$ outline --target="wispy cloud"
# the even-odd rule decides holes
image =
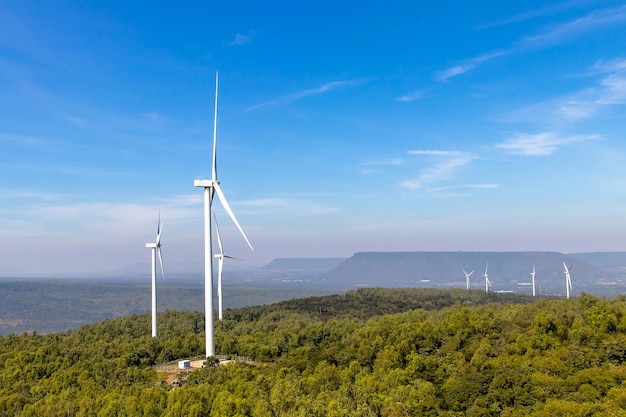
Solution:
[[[459,64],[435,73],[435,79],[440,82],[445,82],[452,78],[472,70],[487,61],[510,53],[510,50],[501,50],[498,51],[486,53],[463,61]]]
[[[440,82],[445,82],[452,78],[468,72],[476,68],[486,62],[495,58],[529,49],[542,48],[565,42],[571,38],[591,30],[599,29],[626,21],[626,5],[618,7],[601,9],[592,12],[583,17],[579,18],[555,25],[535,35],[525,37],[516,42],[510,49],[484,53],[475,57],[462,61],[458,64],[435,73],[435,79]],[[562,6],[567,9],[567,3]]]
[[[596,135],[583,136],[579,135],[563,137],[554,132],[545,132],[535,134],[519,133],[501,143],[496,144],[496,148],[503,149],[509,153],[526,156],[545,156],[550,155],[557,151],[559,148],[574,143],[601,139]]]
[[[557,114],[565,119],[574,120],[586,119],[592,117],[602,109],[608,106],[622,104],[626,103],[626,74],[621,73],[608,75],[602,79],[597,87],[587,89],[564,99],[558,104],[557,110]]]
[[[496,184],[460,184],[458,185],[454,185],[441,187],[431,188],[431,191],[435,192],[466,188],[475,189],[494,189],[500,187]]]
[[[439,187],[430,187],[428,191],[435,194],[439,197],[457,197],[470,195],[471,193],[466,190],[485,190],[494,189],[500,187],[496,184],[458,184],[460,185],[455,185]]]
[[[614,59],[608,60],[600,60],[596,61],[592,68],[593,72],[604,73],[611,73],[623,71],[626,71],[626,58],[619,57]]]
[[[370,175],[379,172],[379,170],[373,167],[382,166],[396,166],[404,164],[406,160],[398,158],[382,160],[377,161],[367,162],[359,164],[359,166],[368,166],[372,168],[363,169],[360,173],[363,175]]]
[[[40,190],[22,189],[16,189],[2,188],[0,191],[0,197],[3,201],[14,200],[21,200],[36,201],[40,202],[45,201],[56,201],[61,200],[68,197],[67,195],[59,193],[44,192]]]
[[[618,7],[601,9],[594,11],[583,17],[572,20],[552,27],[539,34],[523,38],[519,43],[520,47],[537,46],[541,47],[560,43],[580,34],[594,29],[601,28],[626,21],[626,5]]]
[[[330,82],[319,87],[305,90],[285,95],[276,99],[252,106],[243,111],[247,112],[270,106],[280,106],[308,97],[322,94],[334,90],[345,87],[349,87],[361,84],[366,82],[369,80],[360,79],[356,80],[346,80]]]
[[[591,118],[606,111],[612,106],[626,104],[626,68],[622,69],[626,64],[626,60],[618,59],[610,61],[604,61],[595,64],[587,75],[603,75],[594,85],[571,94],[528,105],[492,118],[492,120],[507,122],[539,123],[545,125],[552,125],[560,123],[567,123],[579,121]]]
[[[476,158],[475,155],[465,152],[457,151],[435,150],[412,150],[407,152],[412,155],[433,156],[440,160],[434,165],[421,171],[416,178],[402,181],[400,185],[404,188],[412,191],[432,186],[437,183],[448,180],[454,177],[455,172],[460,168],[471,163]]]
[[[4,214],[0,220],[0,236],[6,233],[16,237],[37,236],[44,238],[55,236],[63,236],[70,240],[80,241],[86,237],[97,240],[119,237],[125,240],[134,239],[151,233],[157,220],[157,211],[159,207],[170,236],[197,233],[197,223],[201,220],[202,195],[182,195],[151,201],[138,202],[132,201],[107,202],[101,201],[84,201],[83,195],[43,193],[38,190],[20,189],[0,189],[0,198],[16,200],[21,210]]]
[[[581,6],[585,6],[589,4],[589,0],[572,0],[563,2],[552,4],[533,10],[515,15],[495,22],[488,23],[475,27],[475,29],[486,29],[520,22],[543,16],[552,15],[562,11],[569,10]]]
[[[19,147],[27,148],[44,151],[48,151],[55,150],[64,145],[64,142],[59,140],[45,137],[39,137],[26,135],[6,133],[0,133],[0,144],[4,146]]]
[[[19,171],[34,172],[49,174],[53,173],[65,175],[72,175],[101,176],[105,177],[112,176],[123,176],[128,175],[128,172],[122,171],[103,170],[93,167],[81,167],[75,166],[53,165],[28,164],[12,163],[4,163],[0,162],[0,167],[7,169]]]
[[[239,205],[243,207],[254,207],[256,215],[262,211],[264,215],[268,215],[275,214],[281,216],[289,216],[294,217],[316,215],[332,213],[339,211],[338,207],[324,205],[304,199],[289,197],[278,197],[276,198],[267,198],[242,201]]]
[[[241,203],[245,206],[260,207],[278,207],[283,206],[287,204],[287,200],[283,198],[264,198],[266,199],[261,199],[247,200]]]
[[[455,156],[462,155],[463,153],[459,151],[436,150],[411,150],[407,152],[407,153],[411,155],[424,155],[445,156]]]
[[[417,100],[424,98],[424,92],[422,91],[415,91],[415,92],[396,98],[396,101],[403,102],[409,102]]]
[[[250,35],[244,35],[240,33],[237,33],[234,38],[234,39],[228,42],[228,46],[236,46],[246,44],[252,41],[252,36]]]

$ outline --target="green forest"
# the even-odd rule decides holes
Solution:
[[[135,315],[107,320],[60,334],[11,334],[0,337],[0,416],[160,416],[164,417],[243,416],[626,416],[626,296],[608,300],[584,294],[573,300],[539,299],[508,294],[486,294],[480,291],[422,289],[362,289],[336,295],[293,300],[265,306],[226,310],[224,321],[216,322],[215,347],[220,355],[251,357],[252,361],[234,361],[219,366],[217,358],[208,358],[204,368],[179,374],[179,385],[165,382],[166,372],[157,366],[184,358],[201,357],[204,351],[204,313],[166,311],[159,316],[159,339],[150,338],[150,315]]]

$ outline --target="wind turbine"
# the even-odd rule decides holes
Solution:
[[[566,298],[570,300],[570,293],[572,290],[572,286],[570,272],[573,265],[572,265],[568,268],[564,261],[563,263],[566,281],[565,283],[566,285]]]
[[[474,270],[468,273],[463,269],[461,270],[464,272],[466,280],[466,289],[469,290],[470,288],[470,276],[475,272]]]
[[[160,218],[160,211],[157,226],[157,234],[155,243],[147,243],[146,247],[151,249],[152,255],[152,262],[151,266],[152,278],[152,303],[151,307],[152,329],[152,337],[158,337],[157,322],[157,299],[156,276],[156,262],[157,252],[163,278],[165,278],[161,252],[161,233],[163,224]]]
[[[535,271],[535,267],[533,264],[533,270],[531,274],[532,282],[532,290],[533,298],[536,294],[535,289],[535,277],[536,273]]]
[[[492,284],[488,277],[488,262],[486,266],[485,272],[483,275],[485,278],[485,288],[487,294],[489,289],[489,288]]]
[[[214,114],[213,143],[212,170],[212,175],[210,180],[194,180],[194,186],[204,188],[204,226],[205,248],[205,311],[206,357],[215,356],[214,335],[213,296],[213,278],[212,227],[211,220],[212,204],[214,195],[216,193],[223,207],[237,227],[250,248],[254,250],[238,222],[227,201],[220,187],[220,183],[217,179],[216,146],[217,113],[218,91],[218,74],[216,71],[216,80]]]
[[[215,213],[213,213],[215,223],[218,242],[220,253],[214,255],[218,260],[218,288],[217,292],[218,296],[218,317],[220,321],[223,319],[222,286],[222,279],[223,263],[225,258],[234,259],[240,260],[237,258],[233,257],[224,254],[222,242],[217,221]]]

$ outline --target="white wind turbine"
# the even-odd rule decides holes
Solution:
[[[535,271],[535,267],[533,264],[533,270],[531,274],[532,282],[532,291],[533,297],[536,296],[535,285],[535,277],[536,273]]]
[[[487,294],[489,290],[489,286],[493,285],[492,284],[488,277],[488,262],[486,266],[485,272],[483,275],[485,278],[485,288]]]
[[[213,296],[213,273],[212,232],[211,215],[213,198],[216,193],[223,207],[235,224],[250,248],[254,250],[238,222],[227,201],[220,187],[220,183],[217,179],[216,146],[217,111],[218,87],[218,75],[216,71],[216,84],[214,112],[213,146],[212,169],[212,176],[210,180],[194,180],[194,186],[204,188],[204,226],[205,248],[205,311],[206,357],[215,356],[214,335]]]
[[[240,260],[239,259],[231,256],[225,255],[224,252],[220,233],[215,213],[213,213],[215,223],[218,242],[220,252],[214,255],[218,260],[218,288],[217,292],[218,296],[218,317],[220,321],[223,320],[223,313],[222,290],[222,279],[223,263],[225,258],[234,259]]]
[[[463,269],[461,270],[464,272],[466,280],[466,289],[469,290],[470,288],[470,276],[475,272],[474,270],[468,273]]]
[[[152,256],[151,273],[152,271],[152,303],[151,307],[152,329],[152,337],[158,337],[157,312],[157,299],[156,276],[156,259],[158,253],[158,256],[163,278],[165,278],[161,252],[161,242],[160,242],[163,223],[161,221],[159,212],[156,241],[155,243],[147,243],[145,247],[151,248]]]
[[[572,265],[568,268],[564,261],[563,263],[566,281],[565,283],[566,287],[566,298],[570,300],[570,293],[572,290],[572,286],[570,273],[572,266]]]

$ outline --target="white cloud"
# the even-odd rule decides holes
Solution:
[[[476,157],[469,153],[457,151],[431,150],[414,150],[407,153],[415,155],[433,156],[444,159],[439,161],[434,165],[421,171],[416,178],[405,180],[400,183],[401,186],[409,190],[416,190],[430,187],[434,184],[453,178],[456,171],[460,168],[472,162]]]
[[[605,73],[611,73],[618,72],[626,70],[626,58],[620,58],[616,58],[611,60],[599,60],[594,64],[593,68],[596,72]]]
[[[611,105],[617,105],[626,103],[626,74],[617,73],[608,75],[602,79],[597,87],[587,89],[562,100],[557,109],[557,114],[567,119],[573,120],[577,120],[589,118],[595,115],[602,109]]]
[[[441,187],[431,188],[430,191],[436,192],[457,189],[469,188],[472,189],[494,189],[500,187],[496,184],[461,184],[457,185],[445,186]]]
[[[244,201],[241,203],[243,206],[264,207],[272,207],[283,206],[286,204],[286,200],[281,198],[266,198],[264,199],[257,199]]]
[[[597,135],[583,136],[574,136],[562,137],[554,132],[544,132],[536,134],[525,134],[523,133],[517,134],[501,143],[496,144],[496,147],[508,151],[509,153],[526,156],[544,156],[551,155],[561,147],[577,142],[596,140],[600,139]]]
[[[101,240],[114,237],[125,240],[148,234],[154,229],[159,208],[166,225],[170,231],[175,229],[183,233],[189,230],[189,219],[201,220],[202,195],[182,195],[147,203],[137,202],[93,202],[77,201],[82,197],[75,195],[44,194],[34,190],[21,189],[9,190],[0,190],[0,195],[18,200],[20,209],[4,216],[0,223],[2,234],[9,233],[16,237],[38,236],[42,238],[53,236],[63,236],[69,241],[87,238],[91,240]],[[12,228],[9,224],[20,225],[20,228]]]
[[[395,158],[393,159],[374,161],[359,164],[359,166],[398,166],[406,163],[405,159]],[[366,168],[360,171],[360,175],[369,175],[374,174],[379,172],[379,170],[375,168]]]
[[[436,79],[440,82],[444,82],[451,78],[469,71],[473,69],[477,65],[466,64],[464,65],[459,65],[447,68],[447,69],[440,71],[436,73]]]
[[[305,199],[289,197],[279,197],[275,198],[269,198],[241,201],[239,204],[240,207],[255,207],[255,214],[260,215],[261,209],[264,216],[276,215],[281,217],[285,217],[289,216],[294,217],[315,215],[331,213],[339,211],[339,207],[327,206]]]
[[[401,165],[407,162],[403,159],[399,158],[395,158],[391,159],[383,160],[367,162],[359,164],[361,166],[388,166]]]
[[[405,102],[409,102],[424,98],[424,93],[421,91],[416,91],[412,93],[404,96],[402,96],[397,98],[396,101]]]
[[[455,156],[462,155],[463,153],[459,151],[455,151],[435,150],[411,150],[406,153],[408,153],[412,155],[424,155],[445,156]]]
[[[602,9],[594,11],[583,17],[576,19],[554,26],[548,30],[540,34],[523,38],[520,42],[520,47],[536,46],[540,47],[563,42],[576,35],[595,29],[626,21],[626,6]]]
[[[298,100],[307,97],[321,94],[343,87],[349,87],[367,82],[367,80],[358,79],[360,80],[347,80],[330,82],[316,88],[304,90],[297,92],[285,95],[276,99],[252,106],[243,111],[247,112],[270,106],[278,106],[287,104]]]
[[[0,133],[0,144],[8,146],[35,148],[42,150],[49,150],[61,145],[62,143],[58,140],[42,137],[38,137],[16,134],[4,133]]]
[[[252,36],[247,36],[240,33],[236,33],[234,40],[228,42],[228,46],[233,46],[242,45],[251,42],[252,38]]]
[[[626,5],[618,7],[602,9],[594,11],[583,17],[553,26],[541,33],[520,39],[511,49],[485,53],[461,62],[458,64],[435,73],[435,79],[440,82],[445,82],[452,78],[470,71],[482,64],[494,58],[513,53],[530,48],[541,48],[564,42],[575,36],[588,31],[605,27],[626,21]],[[569,7],[565,4],[564,8]]]
[[[498,116],[490,119],[498,121],[512,123],[520,122],[525,123],[540,123],[546,125],[552,125],[559,122],[573,122],[588,119],[608,110],[610,106],[626,104],[626,70],[622,70],[621,66],[626,66],[626,60],[614,60],[594,65],[592,74],[602,73],[602,78],[593,86],[571,94],[532,104]]]
[[[598,104],[606,105],[615,104],[624,104],[626,101],[626,77],[616,75],[612,75],[604,78],[601,82],[602,89],[597,100]]]
[[[481,189],[485,190],[498,188],[498,184],[461,184],[457,185],[453,185],[440,187],[429,187],[427,191],[434,194],[438,197],[458,197],[471,195],[472,194],[466,190],[472,190]]]
[[[589,1],[587,0],[572,0],[548,5],[543,7],[513,16],[499,21],[485,24],[476,27],[476,29],[485,29],[520,22],[534,18],[554,14],[558,12],[571,9],[580,6],[586,6]]]
[[[499,51],[491,52],[479,55],[464,61],[458,65],[455,65],[435,73],[436,80],[440,82],[445,82],[454,77],[465,73],[475,68],[485,62],[490,60],[510,53],[510,50],[501,50]]]

